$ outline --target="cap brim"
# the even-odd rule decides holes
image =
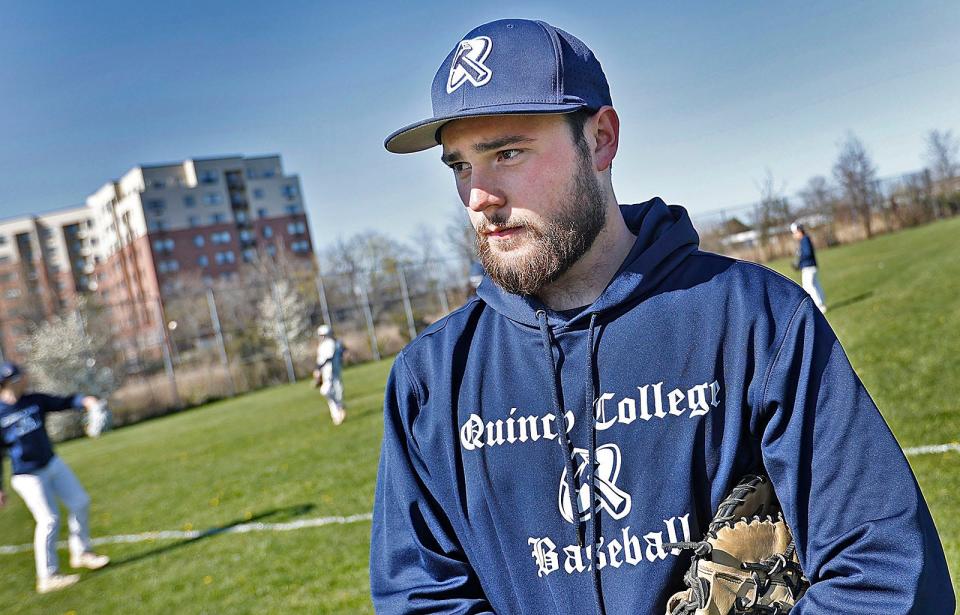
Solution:
[[[384,143],[385,148],[392,153],[412,153],[422,151],[439,145],[438,132],[443,125],[454,120],[470,117],[479,117],[505,115],[530,115],[556,113],[564,114],[574,112],[587,106],[581,103],[552,104],[548,103],[536,104],[526,103],[510,104],[471,109],[448,116],[423,120],[400,129],[388,136]]]

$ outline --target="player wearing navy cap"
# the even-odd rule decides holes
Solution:
[[[55,454],[45,427],[46,413],[80,407],[90,410],[99,407],[101,403],[96,397],[84,395],[56,396],[27,392],[27,376],[17,364],[5,362],[0,366],[0,450],[6,449],[11,459],[12,471],[11,486],[23,499],[36,521],[34,545],[38,593],[45,593],[65,588],[77,582],[80,576],[60,574],[56,547],[60,516],[58,500],[62,501],[68,510],[70,564],[74,568],[100,569],[109,563],[109,557],[91,551],[88,517],[90,498],[69,467]],[[0,508],[7,503],[0,475]]]
[[[619,122],[602,69],[590,48],[568,33],[539,21],[503,20],[479,26],[454,45],[432,81],[433,116],[390,135],[384,144],[391,152],[415,152],[438,145],[472,223],[485,278],[466,305],[427,328],[397,356],[388,381],[384,413],[384,431],[372,525],[370,576],[373,601],[378,613],[663,614],[673,593],[682,590],[689,560],[679,548],[701,538],[723,499],[746,473],[761,470],[768,474],[782,508],[810,587],[795,605],[796,613],[953,613],[954,597],[939,536],[908,463],[821,313],[799,286],[765,268],[701,251],[687,212],[658,198],[636,205],[617,205],[610,169],[619,145]],[[676,612],[705,614],[706,580],[691,576],[691,596]],[[767,603],[749,613],[785,612]],[[760,594],[761,568],[752,579]]]

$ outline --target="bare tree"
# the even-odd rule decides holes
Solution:
[[[400,304],[398,269],[414,263],[414,253],[407,245],[379,231],[367,230],[346,239],[340,238],[322,254],[321,261],[326,280],[330,279],[328,290],[332,302],[342,304],[355,304],[357,313],[363,310],[362,304],[364,295],[369,299],[374,321],[378,321],[381,313]]]
[[[825,177],[819,175],[809,178],[806,187],[799,191],[799,195],[804,205],[805,213],[822,215],[828,219],[829,231],[829,240],[832,244],[835,240],[835,226],[837,215],[837,199],[832,188]]]
[[[775,235],[778,228],[789,224],[790,216],[790,205],[784,194],[785,184],[781,184],[778,189],[771,170],[767,168],[765,177],[758,187],[761,193],[761,200],[755,207],[753,218],[753,226],[757,230],[761,253],[761,258],[765,259],[771,256],[771,238]]]
[[[833,175],[843,191],[846,200],[851,210],[860,220],[867,238],[872,237],[871,212],[876,190],[876,169],[863,144],[853,133],[849,133],[844,141],[840,145],[840,154],[833,168]]]
[[[950,130],[943,131],[933,130],[928,133],[926,159],[936,181],[941,182],[953,180],[957,176],[958,170],[958,152],[960,152],[960,143]]]
[[[453,253],[458,257],[469,263],[477,259],[476,251],[475,232],[465,209],[461,207],[451,213],[445,231],[447,242]]]

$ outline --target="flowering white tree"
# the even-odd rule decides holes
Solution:
[[[270,287],[266,295],[258,303],[259,318],[258,323],[259,332],[265,338],[274,341],[278,354],[282,357],[285,345],[288,345],[293,358],[300,359],[306,356],[310,350],[311,307],[297,287],[288,280],[282,278]]]
[[[80,310],[46,321],[36,328],[29,337],[29,349],[26,362],[33,389],[47,393],[64,395],[74,393],[90,394],[105,399],[113,392],[117,385],[113,369],[98,363],[97,356],[103,354],[105,342],[88,335]],[[67,437],[81,435],[80,415],[72,413],[54,413],[48,420],[50,435],[57,441]]]
[[[34,387],[38,390],[58,394],[81,392],[100,397],[107,397],[116,387],[113,371],[108,367],[98,364],[96,357],[103,351],[103,344],[86,334],[81,314],[74,312],[67,315],[54,318],[45,322],[35,329],[29,339],[29,350],[27,362]]]

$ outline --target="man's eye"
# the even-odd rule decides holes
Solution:
[[[510,149],[508,150],[504,150],[499,153],[499,157],[504,160],[510,160],[515,158],[521,153],[521,149]]]
[[[468,163],[462,162],[456,162],[448,165],[455,174],[462,174],[470,168]]]

